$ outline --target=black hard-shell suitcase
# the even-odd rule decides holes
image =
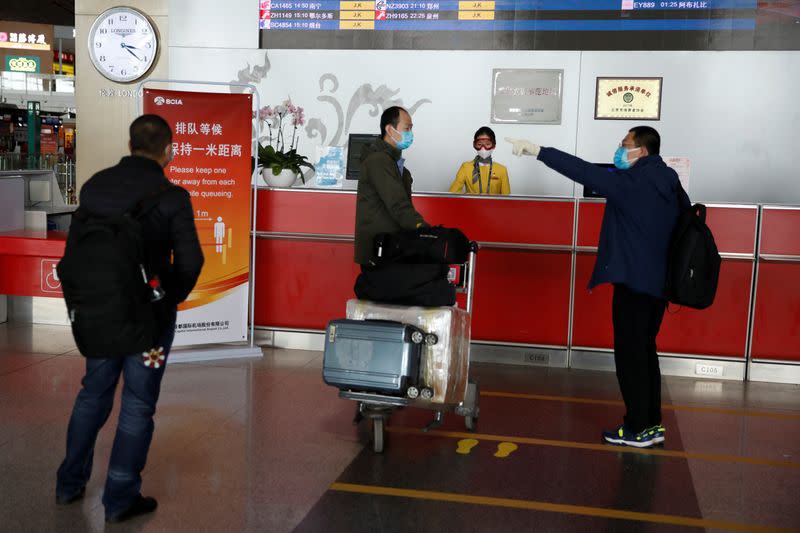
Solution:
[[[327,328],[324,351],[323,378],[326,383],[344,390],[380,393],[405,396],[409,387],[417,385],[422,346],[425,336],[424,332],[413,326],[391,321],[383,321],[338,319],[330,322]]]

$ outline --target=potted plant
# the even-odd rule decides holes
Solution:
[[[307,157],[299,154],[297,150],[298,140],[297,129],[304,124],[305,120],[303,108],[292,104],[292,100],[288,99],[281,104],[274,107],[266,106],[259,110],[259,119],[266,123],[268,135],[259,138],[258,157],[258,165],[265,180],[270,186],[279,187],[289,187],[294,183],[299,175],[301,181],[305,183],[302,167],[314,170],[314,166],[309,162]],[[291,141],[287,150],[285,145],[284,128],[287,124],[292,127]]]

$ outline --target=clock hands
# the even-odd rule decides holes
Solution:
[[[137,50],[139,49],[135,47],[124,43],[121,43],[121,47],[126,50],[137,59],[141,61],[143,61],[143,59],[136,54],[133,50]]]

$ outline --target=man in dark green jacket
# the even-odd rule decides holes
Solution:
[[[376,234],[415,229],[427,225],[424,219],[415,209],[411,200],[412,177],[408,169],[404,167],[402,151],[410,146],[413,141],[412,121],[408,112],[401,107],[393,106],[383,112],[380,123],[382,138],[365,148],[362,154],[357,195],[355,234],[355,262],[363,266],[370,266],[373,255],[373,241]]]
[[[375,265],[373,247],[375,236],[382,233],[393,233],[404,230],[414,230],[429,225],[412,205],[411,194],[412,179],[410,172],[405,168],[402,151],[410,146],[413,140],[411,116],[404,108],[394,106],[385,110],[380,121],[382,137],[365,149],[362,154],[357,195],[355,234],[355,262],[361,265],[361,273],[355,282],[354,291],[358,299],[403,305],[435,306],[452,305],[455,301],[455,288],[447,280],[448,265],[440,264],[387,263]]]

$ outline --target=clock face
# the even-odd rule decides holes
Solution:
[[[152,24],[142,12],[128,7],[116,7],[106,11],[97,18],[90,29],[88,43],[90,57],[96,69],[108,79],[119,82],[132,82],[144,76],[153,65],[158,51],[158,39]]]

